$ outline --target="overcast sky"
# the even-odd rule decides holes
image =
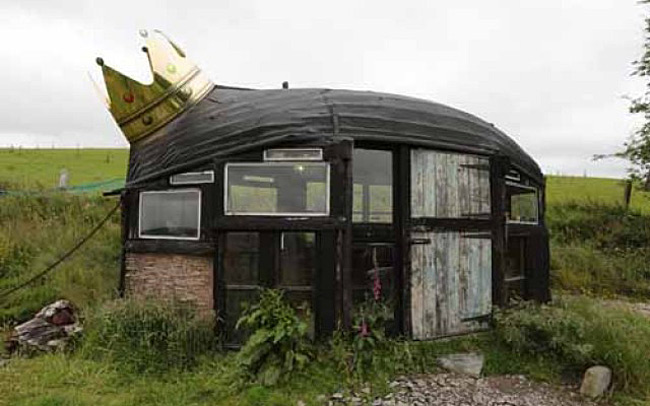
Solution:
[[[323,87],[374,90],[425,98],[466,110],[496,125],[511,136],[540,163],[545,173],[616,177],[625,174],[625,162],[615,160],[593,163],[591,155],[618,150],[640,120],[628,113],[629,98],[642,94],[643,82],[631,76],[632,62],[642,50],[644,8],[634,0],[548,0],[544,1],[496,0],[307,1],[257,0],[167,1],[71,1],[0,0],[0,92],[0,146],[50,147],[124,147],[128,145],[88,79],[88,72],[102,82],[95,58],[102,55],[106,63],[144,82],[151,80],[138,29],[162,29],[219,84],[263,88],[279,87],[287,79],[292,87]]]

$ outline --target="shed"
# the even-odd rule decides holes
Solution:
[[[286,89],[256,90],[213,85],[177,46],[159,33],[147,36],[147,51],[154,74],[154,83],[147,86],[131,80],[98,61],[103,69],[109,96],[109,108],[131,144],[127,183],[123,191],[123,262],[120,288],[123,293],[193,302],[206,317],[216,317],[229,342],[241,340],[234,328],[244,303],[254,301],[260,287],[282,288],[291,303],[306,303],[311,309],[313,334],[327,337],[338,325],[349,326],[356,307],[371,290],[373,277],[380,278],[383,296],[394,312],[393,332],[417,339],[431,339],[486,329],[494,306],[504,306],[513,298],[542,301],[549,300],[549,249],[544,217],[544,178],[538,165],[517,143],[493,125],[460,110],[425,100],[377,92],[322,89]]]

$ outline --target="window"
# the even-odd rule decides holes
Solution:
[[[354,184],[353,195],[353,222],[378,223],[392,223],[392,152],[383,150],[353,149],[353,180]]]
[[[202,172],[189,172],[173,175],[170,178],[170,184],[174,185],[193,184],[210,183],[214,183],[214,171],[204,171]]]
[[[509,299],[523,298],[525,293],[525,282],[526,250],[526,239],[523,237],[518,237],[512,236],[508,238],[506,257],[505,279],[507,295]]]
[[[322,149],[308,148],[306,149],[270,149],[264,151],[264,160],[267,161],[323,161]]]
[[[225,235],[225,242],[223,256],[222,278],[225,290],[225,308],[221,309],[220,317],[225,321],[225,330],[228,335],[228,340],[233,343],[238,342],[243,342],[250,332],[235,328],[237,321],[240,317],[246,305],[255,303],[259,297],[259,289],[262,285],[260,278],[261,237],[259,233],[253,232],[230,232]]]
[[[198,240],[200,236],[200,215],[201,193],[198,189],[177,189],[179,190],[156,191],[148,191],[140,193],[139,230],[139,238],[180,239]]]
[[[507,182],[507,201],[508,207],[507,220],[509,223],[538,224],[538,197],[537,188],[509,182]]]
[[[322,162],[269,162],[265,163],[234,163],[226,164],[225,171],[225,210],[227,215],[266,215],[285,216],[289,215],[306,216],[324,216],[329,214],[329,193],[330,177],[329,164]]]
[[[224,234],[224,239],[221,273],[225,298],[220,314],[225,324],[227,339],[230,343],[242,342],[251,333],[234,328],[246,303],[252,304],[258,301],[260,287],[271,287],[282,289],[288,302],[294,306],[300,314],[313,313],[312,304],[314,299],[313,290],[313,283],[318,265],[317,237],[315,232],[229,232]],[[311,334],[314,330],[314,316],[309,321]]]

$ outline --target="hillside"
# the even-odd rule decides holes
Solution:
[[[69,173],[69,185],[76,186],[125,178],[129,149],[0,149],[0,185],[8,185],[12,188],[28,189],[37,188],[51,188],[57,186],[61,169],[66,168]],[[619,179],[558,176],[547,176],[547,202],[550,206],[566,202],[591,202],[607,204],[615,204],[623,201],[624,183]],[[650,194],[636,193],[632,195],[632,209],[650,214]]]
[[[69,299],[81,309],[89,337],[107,337],[106,343],[84,339],[77,351],[32,358],[14,357],[8,367],[2,367],[2,352],[0,344],[0,394],[0,405],[36,405],[193,404],[198,405],[321,404],[323,394],[357,390],[364,384],[373,389],[366,396],[370,401],[391,391],[386,382],[404,374],[436,373],[435,356],[448,352],[477,351],[486,354],[485,379],[500,379],[505,373],[553,383],[567,382],[575,384],[586,367],[596,363],[612,366],[616,381],[614,404],[635,405],[650,398],[646,382],[650,379],[650,366],[644,356],[650,349],[647,338],[650,326],[643,316],[619,310],[600,299],[614,296],[622,300],[647,298],[650,293],[650,197],[635,190],[630,211],[622,209],[623,185],[620,180],[573,177],[547,177],[548,224],[551,236],[552,277],[555,300],[551,306],[531,307],[496,314],[494,330],[481,335],[440,342],[385,341],[367,351],[375,359],[363,369],[352,369],[350,360],[357,355],[354,338],[341,336],[312,350],[318,354],[305,371],[294,375],[288,383],[269,388],[241,378],[240,361],[235,353],[198,345],[197,336],[189,334],[173,312],[148,313],[129,304],[112,302],[119,279],[120,228],[117,212],[100,232],[52,274],[0,302],[0,342],[4,329],[30,318],[42,306],[59,298]],[[117,204],[117,198],[105,198],[94,193],[14,193],[0,199],[0,291],[15,286],[54,261],[99,222]],[[61,167],[67,168],[75,191],[95,191],[108,186],[89,187],[113,179],[123,181],[128,150],[83,149],[79,150],[0,150],[0,186],[29,190],[55,187]],[[179,349],[189,349],[193,364],[188,368],[178,361],[183,357],[169,356]],[[127,369],[134,365],[152,369],[145,373]],[[595,298],[572,298],[565,293],[588,295]]]
[[[59,172],[64,168],[68,170],[69,176],[69,185],[73,186],[116,179],[124,179],[126,172],[128,153],[128,149],[0,149],[0,185],[8,185],[12,188],[30,189],[37,188],[50,188],[58,186]]]

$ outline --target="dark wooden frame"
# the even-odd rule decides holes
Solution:
[[[317,315],[317,331],[320,336],[328,336],[339,326],[349,328],[352,323],[352,285],[351,280],[353,243],[392,243],[395,251],[395,285],[398,292],[395,319],[401,333],[409,337],[412,330],[409,307],[410,299],[410,233],[415,228],[484,231],[490,232],[492,237],[492,289],[493,303],[498,306],[506,305],[505,270],[505,256],[509,236],[527,236],[526,298],[544,301],[550,300],[548,274],[548,234],[545,226],[544,185],[537,185],[540,194],[539,225],[515,225],[506,223],[505,215],[506,195],[505,176],[512,167],[507,157],[496,155],[490,156],[490,188],[491,207],[490,218],[439,218],[411,219],[411,148],[423,146],[366,142],[355,143],[351,138],[334,136],[324,140],[309,142],[287,142],[269,145],[265,148],[289,148],[314,147],[323,149],[325,160],[330,162],[330,217],[228,216],[224,214],[223,199],[224,188],[223,171],[226,162],[259,162],[263,160],[263,149],[252,151],[197,167],[192,171],[215,170],[215,183],[191,185],[202,191],[202,207],[201,235],[199,241],[137,239],[138,207],[139,192],[145,190],[162,190],[188,187],[188,185],[171,185],[168,177],[151,182],[146,185],[122,192],[122,248],[119,293],[124,294],[125,258],[128,252],[171,253],[214,256],[214,305],[218,318],[225,304],[222,261],[224,234],[233,231],[252,231],[266,233],[285,231],[312,231],[317,233],[318,249],[321,254],[321,267],[314,282],[313,299]],[[352,175],[352,151],[354,147],[392,151],[393,169],[393,223],[352,223],[353,180]],[[435,151],[477,154],[473,151],[431,149]]]

